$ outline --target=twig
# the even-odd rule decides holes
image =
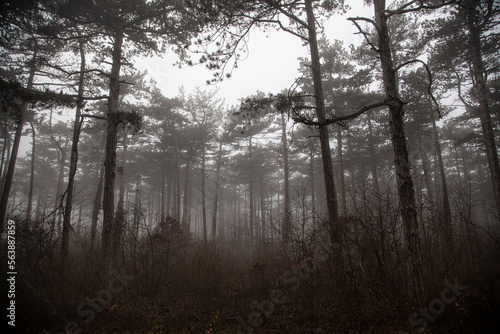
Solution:
[[[378,27],[376,23],[376,22],[370,19],[362,17],[356,17],[354,18],[348,18],[347,20],[351,21],[358,28],[359,32],[358,34],[362,34],[364,37],[366,41],[375,52],[379,53],[380,51],[379,47],[368,38],[371,34],[363,30],[357,21],[359,20],[361,21],[365,21],[372,24],[375,28],[377,30],[377,34],[379,31]]]

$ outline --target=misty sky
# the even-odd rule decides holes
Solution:
[[[136,66],[142,70],[146,69],[152,78],[157,82],[159,87],[166,96],[173,97],[177,95],[179,86],[183,86],[188,93],[198,86],[203,89],[219,89],[219,96],[225,99],[226,103],[230,105],[237,105],[239,99],[254,94],[258,91],[276,93],[291,86],[299,75],[297,70],[299,66],[298,57],[308,57],[308,47],[303,45],[300,39],[285,32],[272,30],[268,34],[255,29],[250,35],[248,43],[248,57],[238,63],[238,68],[233,71],[231,79],[227,79],[216,85],[207,85],[206,81],[212,78],[212,72],[205,69],[204,65],[191,67],[185,66],[181,69],[172,66],[178,57],[172,52],[166,54],[163,59],[158,58],[152,59],[151,58],[138,60]],[[351,22],[347,21],[348,17],[358,16],[373,17],[373,8],[363,6],[363,1],[357,0],[350,0],[348,5],[352,8],[347,14],[333,16],[325,25],[325,32],[330,40],[339,39],[346,42],[346,47],[352,43],[357,44],[361,41],[361,37],[354,34],[357,30]]]

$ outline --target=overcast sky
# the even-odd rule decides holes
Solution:
[[[216,85],[207,85],[206,81],[212,78],[213,73],[206,69],[204,65],[191,67],[185,66],[180,69],[172,65],[177,61],[177,56],[172,52],[166,54],[162,59],[158,57],[145,59],[137,59],[135,66],[141,70],[148,70],[150,77],[154,79],[166,97],[176,97],[182,85],[189,94],[197,85],[202,89],[219,89],[218,97],[223,98],[228,105],[239,105],[239,99],[255,94],[258,90],[267,93],[277,93],[290,87],[299,76],[299,57],[309,57],[308,46],[303,46],[300,39],[285,32],[274,30],[266,33],[256,30],[251,32],[248,42],[249,53],[245,60],[240,61],[237,68],[232,72],[232,77]],[[357,30],[347,18],[353,16],[373,17],[373,9],[363,5],[363,0],[346,0],[352,10],[343,15],[334,15],[325,25],[325,33],[330,40],[339,39],[346,42],[346,46],[352,43],[357,44],[362,40],[358,35],[353,35]],[[75,117],[72,110],[64,110],[61,116],[54,115],[65,120],[71,120]],[[20,153],[30,150],[30,138],[24,136]]]
[[[297,70],[299,66],[298,57],[309,57],[307,46],[303,46],[300,39],[285,32],[273,30],[267,33],[256,30],[251,32],[248,43],[248,57],[238,63],[238,67],[232,73],[232,77],[216,85],[207,85],[206,81],[212,78],[213,73],[205,69],[204,65],[189,67],[177,68],[171,65],[176,61],[176,55],[172,52],[161,58],[137,60],[136,67],[142,70],[146,69],[152,78],[157,82],[159,87],[166,96],[173,97],[177,95],[179,87],[183,85],[188,93],[198,86],[203,89],[219,89],[219,97],[225,99],[228,105],[237,105],[239,99],[254,94],[258,91],[276,93],[291,86],[299,75]],[[330,40],[339,39],[347,42],[346,46],[352,43],[358,44],[361,40],[360,35],[353,35],[357,30],[351,22],[345,19],[352,16],[358,16],[373,17],[373,7],[365,7],[362,0],[348,0],[352,10],[344,15],[334,15],[325,25],[325,33]]]

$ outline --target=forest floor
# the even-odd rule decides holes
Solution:
[[[353,300],[352,306],[347,303],[336,303],[326,296],[317,295],[310,298],[311,289],[305,289],[295,295],[289,294],[286,302],[280,305],[271,303],[267,300],[255,298],[236,299],[224,297],[201,298],[193,294],[174,298],[145,298],[127,299],[127,296],[115,300],[101,310],[74,304],[61,314],[61,305],[55,307],[39,300],[31,305],[31,310],[19,310],[22,314],[19,323],[23,333],[60,333],[131,334],[198,333],[202,334],[217,333],[313,333],[317,334],[358,333],[429,333],[500,333],[500,303],[492,304],[470,296],[453,304],[447,304],[440,314],[434,315],[419,316],[412,319],[412,309],[405,306],[399,311],[384,301],[373,305],[363,304]],[[96,310],[91,315],[90,310]]]
[[[435,333],[500,333],[500,250],[497,244],[483,245],[482,253],[462,252],[449,260],[430,251],[424,259],[423,284],[419,293],[409,294],[410,281],[406,267],[399,264],[379,266],[375,255],[365,254],[359,258],[348,258],[344,264],[327,260],[317,262],[312,269],[305,265],[304,255],[296,256],[278,251],[266,253],[257,258],[238,254],[235,250],[223,245],[206,245],[181,241],[158,241],[154,239],[149,243],[142,244],[115,268],[122,268],[112,272],[112,279],[103,280],[97,265],[98,259],[92,251],[74,252],[67,268],[60,270],[53,248],[27,245],[18,251],[19,267],[16,285],[16,332],[25,334],[36,333],[154,334],[267,333],[310,333],[319,334],[356,333]],[[1,267],[0,276],[2,291],[7,291],[6,268]],[[36,239],[33,245],[38,245],[41,239]]]

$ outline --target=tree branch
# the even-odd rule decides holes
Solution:
[[[324,122],[312,121],[300,115],[296,114],[292,119],[297,122],[307,125],[316,126],[321,127],[340,122],[353,119],[370,110],[380,107],[389,106],[389,99],[386,99],[385,101],[377,103],[362,107],[362,108],[355,112],[350,114],[327,119]]]
[[[465,106],[466,108],[475,109],[476,107],[465,100],[465,99],[462,94],[461,89],[461,79],[458,73],[455,70],[455,74],[457,78],[458,92],[458,96],[461,101]]]
[[[395,69],[396,72],[403,67],[413,63],[419,62],[420,63],[425,67],[428,77],[429,81],[429,85],[428,86],[427,91],[432,99],[436,106],[439,118],[441,119],[442,117],[440,110],[439,105],[432,92],[432,82],[433,84],[432,76],[431,72],[427,64],[423,61],[419,59],[413,59],[397,66]]]
[[[351,17],[346,19],[353,22],[360,20],[361,21],[365,21],[372,24],[375,28],[376,29],[378,30],[378,27],[375,21],[371,19],[364,17]]]
[[[493,8],[494,0],[488,0],[488,9],[486,14],[483,19],[482,23],[478,27],[480,31],[484,30],[494,12]]]
[[[110,75],[102,70],[98,69],[90,69],[83,72],[86,73],[97,72],[99,74],[103,76],[109,77]],[[72,76],[81,73],[78,71],[76,72],[74,72],[68,73],[68,76]]]
[[[371,40],[367,37],[371,34],[363,30],[357,21],[365,21],[370,23],[374,26],[377,31],[379,30],[377,24],[372,20],[367,18],[361,17],[356,17],[354,18],[348,18],[347,20],[351,21],[358,29],[359,30],[359,34],[363,35],[366,41],[375,52],[379,53],[380,51],[379,47],[377,45],[370,41]]]
[[[267,2],[276,9],[292,20],[296,22],[300,25],[304,27],[305,29],[309,29],[309,28],[308,24],[301,19],[295,15],[288,12],[282,8],[282,5],[281,5],[277,2],[273,0],[268,0]]]
[[[277,20],[278,25],[279,25],[282,30],[287,32],[308,42],[309,42],[309,38],[306,37],[301,35],[300,34],[295,32],[290,29],[285,27],[281,22],[282,21]]]
[[[91,118],[103,120],[108,120],[108,118],[104,116],[97,115],[85,114],[81,114],[82,119],[83,118],[88,117],[86,118]]]
[[[399,15],[408,13],[413,12],[417,12],[421,10],[428,10],[437,9],[453,4],[457,2],[457,0],[452,0],[448,1],[442,0],[442,2],[434,5],[429,4],[425,4],[423,0],[414,0],[406,4],[395,10],[386,9],[385,12],[388,18],[394,15]],[[420,4],[414,7],[409,7],[417,3]]]

